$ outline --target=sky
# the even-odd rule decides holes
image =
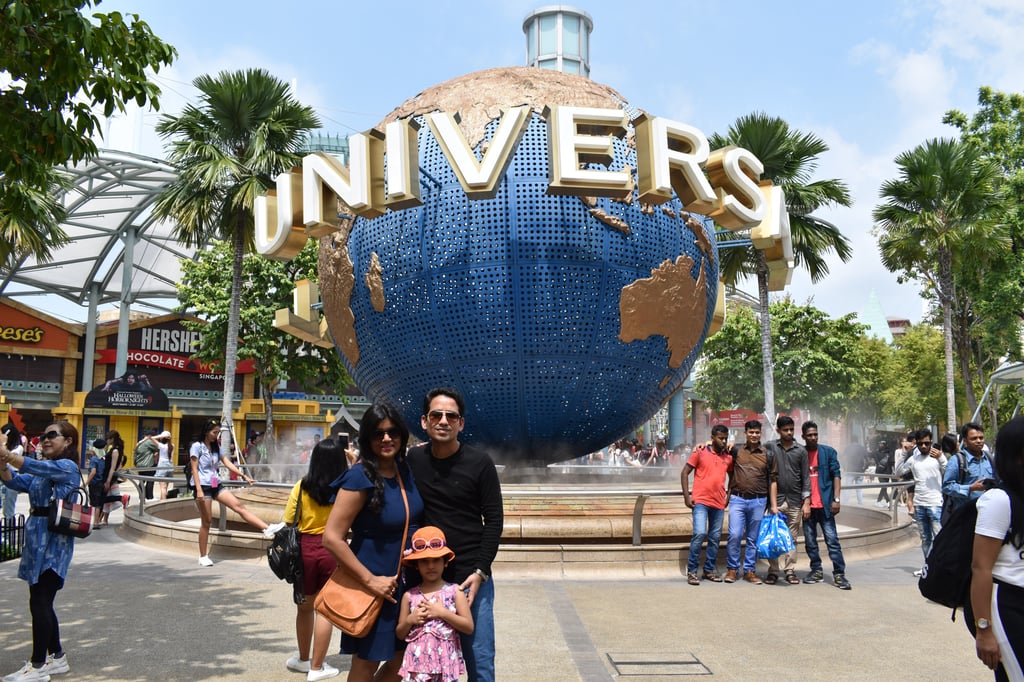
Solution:
[[[815,179],[838,178],[849,185],[854,205],[818,212],[840,228],[853,245],[853,258],[845,264],[832,257],[829,277],[814,284],[799,270],[785,293],[801,304],[809,301],[833,316],[864,312],[871,292],[876,293],[885,316],[919,321],[924,310],[915,284],[901,284],[881,265],[871,219],[882,183],[898,174],[893,158],[933,137],[954,137],[957,131],[941,123],[950,108],[974,113],[980,86],[1015,92],[1024,92],[1024,4],[1018,0],[864,0],[859,3],[714,1],[681,0],[618,2],[579,0],[574,5],[592,16],[591,79],[615,88],[628,102],[655,115],[693,125],[708,135],[725,131],[738,117],[757,111],[784,118],[794,129],[821,137],[831,149],[819,158]],[[344,3],[307,0],[302,2],[162,0],[105,0],[96,11],[136,13],[179,52],[178,60],[153,78],[164,92],[161,113],[176,113],[196,93],[189,83],[200,74],[261,66],[292,85],[298,100],[315,108],[328,133],[348,135],[371,128],[405,100],[428,87],[483,68],[525,65],[524,17],[545,2],[442,0],[426,3],[389,1]],[[160,113],[134,111],[109,123],[106,147],[163,157],[162,143],[152,130]]]

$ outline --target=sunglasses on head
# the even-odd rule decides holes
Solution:
[[[413,538],[411,545],[414,551],[422,551],[428,549],[441,549],[445,547],[446,543],[444,539],[439,537],[435,537],[428,540],[421,538]]]

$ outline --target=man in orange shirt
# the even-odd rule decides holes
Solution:
[[[697,447],[690,456],[681,473],[681,485],[685,503],[692,511],[692,537],[690,545],[687,572],[687,582],[691,585],[699,585],[701,578],[719,583],[723,580],[716,572],[716,561],[725,511],[728,501],[726,486],[727,475],[732,462],[732,457],[727,448],[728,430],[724,425],[716,425],[712,428],[710,444]],[[697,574],[701,547],[706,539],[707,545],[703,576]],[[692,495],[688,486],[690,472],[695,472]]]

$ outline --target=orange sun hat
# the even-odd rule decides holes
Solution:
[[[432,526],[426,526],[419,529],[414,533],[411,543],[411,549],[404,550],[402,562],[407,563],[426,558],[441,557],[447,562],[451,561],[455,556],[454,552],[448,547],[444,533],[439,528]]]

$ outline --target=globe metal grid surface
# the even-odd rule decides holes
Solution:
[[[698,354],[714,311],[718,278],[717,251],[702,253],[677,199],[645,213],[639,204],[599,198],[594,207],[579,197],[548,195],[548,131],[546,122],[534,112],[493,200],[469,200],[427,125],[420,125],[419,142],[423,205],[371,219],[356,218],[347,243],[357,282],[350,303],[361,353],[357,366],[344,359],[355,381],[368,397],[389,399],[402,409],[411,427],[418,430],[423,394],[437,386],[456,386],[467,400],[466,425],[462,440],[485,446],[503,460],[554,461],[596,450],[644,423],[684,381]],[[700,338],[678,368],[670,368],[665,336],[624,343],[619,340],[621,290],[684,253],[694,262],[691,273],[696,284],[700,267],[705,269],[706,316],[691,322],[701,328]],[[374,253],[379,258],[386,304],[382,313],[374,310],[365,278]],[[636,151],[623,140],[615,140],[612,170],[636,166]],[[592,207],[625,222],[628,232],[605,223],[591,214]],[[716,244],[710,220],[700,218],[708,243]],[[487,133],[488,140],[498,122],[492,121]]]

